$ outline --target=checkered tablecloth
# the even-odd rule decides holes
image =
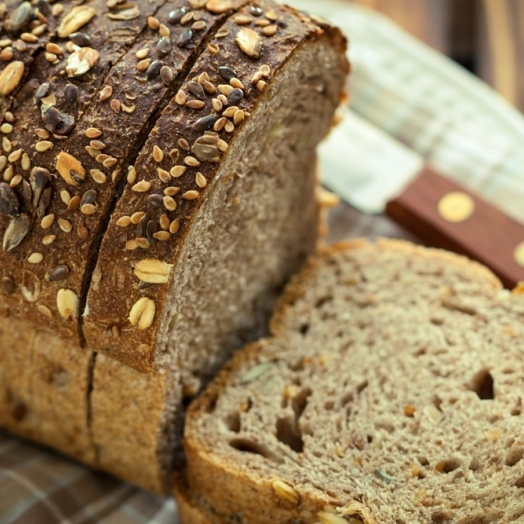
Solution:
[[[353,110],[362,117],[394,136],[421,154],[442,172],[479,192],[517,218],[524,221],[524,119],[493,92],[466,72],[411,38],[376,13],[352,6],[341,0],[295,0],[300,7],[333,19],[346,30],[351,41],[350,56],[354,66],[350,87]],[[142,491],[103,474],[92,472],[51,452],[0,434],[0,524],[105,524],[178,523],[175,502]],[[339,176],[351,184],[351,173],[327,173],[328,179]]]

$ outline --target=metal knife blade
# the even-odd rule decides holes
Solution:
[[[320,148],[320,158],[325,185],[359,210],[366,213],[385,213],[428,245],[445,248],[470,257],[489,267],[501,280],[506,287],[512,288],[524,280],[524,225],[504,213],[471,191],[442,175],[426,164],[423,157],[381,130],[350,111],[346,111],[345,117]]]

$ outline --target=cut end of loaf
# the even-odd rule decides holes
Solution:
[[[190,488],[213,510],[217,522],[263,524],[272,522],[393,524],[434,523],[466,524],[514,522],[523,517],[524,451],[522,399],[520,392],[524,370],[524,328],[521,321],[524,303],[521,297],[508,297],[490,271],[461,257],[400,242],[382,241],[375,245],[364,242],[333,248],[314,259],[287,290],[272,324],[273,336],[242,351],[190,410],[186,427],[187,475]]]

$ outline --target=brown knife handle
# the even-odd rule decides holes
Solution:
[[[386,211],[387,215],[423,241],[426,245],[443,248],[465,255],[486,265],[498,276],[504,286],[511,289],[524,280],[524,268],[517,263],[516,252],[518,246],[524,242],[524,226],[478,196],[453,181],[440,175],[431,168],[425,167],[401,195],[387,204]],[[462,205],[458,205],[458,214],[441,204],[449,203],[458,195],[448,196],[456,191],[460,193],[458,197],[459,204],[470,203],[470,216],[458,222],[452,220],[460,219]],[[446,202],[441,200],[447,196]]]

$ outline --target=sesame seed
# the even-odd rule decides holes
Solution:
[[[217,98],[221,103],[222,101],[223,106],[228,106],[229,102],[228,103],[228,98],[223,94],[219,94],[217,97]]]
[[[230,81],[230,85],[234,88],[240,89],[244,89],[244,86],[241,81],[237,78],[232,78]]]
[[[218,140],[217,145],[218,149],[223,152],[227,151],[229,146],[228,147],[228,143],[223,140]]]
[[[47,246],[52,244],[56,239],[56,235],[47,235],[43,237],[42,242],[43,244]]]
[[[37,309],[40,313],[49,318],[52,318],[52,311],[47,306],[40,304],[37,307]]]
[[[21,183],[23,179],[23,177],[22,176],[18,174],[13,177],[10,182],[10,187],[15,187]]]
[[[229,121],[227,121],[224,128],[227,133],[233,133],[233,132],[235,128],[233,123]]]
[[[240,14],[235,17],[234,20],[237,25],[249,25],[254,20],[249,16]]]
[[[171,176],[169,172],[161,168],[157,168],[157,172],[160,179],[163,183],[169,183],[171,180]]]
[[[201,172],[197,172],[196,176],[195,177],[195,181],[198,187],[202,188],[206,187],[207,183],[207,181],[206,179]]]
[[[91,140],[90,142],[90,146],[95,149],[98,150],[102,150],[106,147],[105,143],[102,142],[98,140]]]
[[[94,204],[85,204],[81,206],[80,210],[82,214],[87,215],[89,216],[94,214],[96,212],[97,208]]]
[[[101,101],[105,101],[109,99],[112,95],[113,91],[113,89],[111,86],[107,85],[101,90],[100,95],[100,99]]]
[[[159,145],[154,145],[153,150],[153,159],[158,163],[162,162],[164,157],[164,153],[163,152],[158,146]]]
[[[145,215],[145,212],[135,212],[135,213],[131,215],[131,223],[136,226]]]
[[[143,48],[139,50],[138,50],[135,55],[137,59],[141,60],[147,57],[150,51],[150,49],[148,48]]]
[[[270,25],[270,21],[266,20],[267,19],[263,19],[255,22],[255,25],[259,27],[265,27]]]
[[[186,103],[186,106],[192,109],[198,110],[199,109],[203,109],[201,108],[205,107],[205,102],[204,102],[200,100],[191,100]]]
[[[239,109],[238,106],[232,106],[228,108],[222,113],[222,116],[228,118],[232,118]]]
[[[128,169],[127,182],[130,184],[134,184],[136,181],[137,175],[134,166],[129,166]]]
[[[32,264],[38,264],[42,262],[44,257],[43,257],[42,253],[40,253],[34,252],[36,253],[32,253],[28,258],[27,261]]]
[[[143,59],[137,63],[136,69],[141,72],[146,71],[150,65],[152,61],[152,59],[150,58],[147,58]]]
[[[77,210],[80,205],[81,200],[81,196],[75,195],[77,196],[72,197],[67,206],[67,210],[70,212]]]
[[[139,246],[136,240],[132,239],[126,242],[125,247],[126,249],[131,251],[134,250],[138,249]]]
[[[220,112],[223,108],[223,105],[221,101],[217,98],[213,98],[212,100],[212,104],[213,108],[216,112]]]
[[[259,91],[263,91],[267,85],[265,81],[261,80],[256,83],[256,87]]]
[[[169,211],[175,211],[177,207],[176,201],[170,196],[167,195],[163,197],[163,201],[165,208]]]
[[[207,45],[207,49],[210,53],[210,54],[214,55],[218,54],[220,50],[218,45],[216,44],[211,44],[211,43]]]
[[[206,26],[207,25],[205,21],[198,21],[194,23],[193,23],[191,27],[193,30],[198,31],[204,29]]]
[[[103,184],[107,182],[107,177],[101,170],[97,169],[92,169],[91,168],[90,173],[94,181],[99,184]]]
[[[23,150],[22,149],[18,149],[9,154],[8,159],[10,163],[14,163],[18,161],[20,159],[23,152]]]
[[[263,28],[263,34],[266,36],[273,36],[277,33],[278,29],[279,28],[275,25],[269,25]]]
[[[35,35],[31,33],[27,33],[25,32],[20,35],[21,40],[28,43],[34,43],[38,42],[38,37]]]
[[[177,93],[175,97],[175,102],[179,105],[185,105],[187,100],[187,96],[185,92],[181,89],[177,92]]]
[[[164,189],[164,194],[168,196],[173,196],[177,195],[180,191],[180,187],[172,186]]]
[[[13,178],[14,174],[14,167],[11,165],[9,165],[5,170],[3,176],[4,180],[7,182],[8,182]]]
[[[215,86],[209,81],[206,80],[201,83],[201,84],[204,89],[206,93],[211,95],[215,94],[216,90]]]
[[[50,229],[52,226],[55,220],[55,216],[54,214],[51,214],[44,216],[41,221],[41,225],[42,229]]]
[[[169,228],[169,232],[172,234],[176,234],[179,230],[180,228],[180,224],[179,219],[176,219],[172,221]]]
[[[131,217],[127,216],[124,216],[117,220],[116,225],[120,227],[128,227],[131,223]]]
[[[91,127],[86,130],[85,135],[88,138],[97,138],[102,135],[102,131],[96,128]]]
[[[160,24],[159,29],[159,33],[162,37],[166,37],[166,38],[170,37],[170,29],[164,24]]]
[[[63,50],[60,46],[55,43],[50,42],[46,44],[46,49],[47,51],[56,55],[61,55],[63,54]]]
[[[62,231],[66,233],[67,233],[71,232],[72,228],[72,224],[67,220],[62,218],[59,218],[58,221],[59,226]]]
[[[132,188],[133,191],[138,192],[146,192],[150,190],[151,188],[151,183],[147,181],[143,180],[134,185]]]
[[[170,220],[166,214],[162,214],[159,220],[160,227],[164,230],[167,231],[169,228],[170,224]]]
[[[219,38],[219,39],[227,37],[229,35],[230,31],[228,28],[224,27],[223,27],[216,33],[215,38]]]
[[[60,190],[60,197],[63,203],[67,205],[68,205],[71,199],[71,197],[70,193],[66,190],[62,190],[61,192]]]
[[[21,163],[22,169],[26,171],[30,169],[31,165],[31,161],[29,155],[28,157],[27,153],[23,153]]]
[[[199,192],[195,190],[191,190],[182,194],[182,198],[186,200],[194,200],[198,198],[199,196]]]
[[[234,120],[233,120],[235,125],[239,125],[245,118],[245,116],[244,111],[240,110],[239,110],[235,112],[234,116]]]
[[[81,225],[79,225],[77,229],[77,233],[79,237],[80,238],[85,241],[88,240],[89,236],[89,231],[85,226]]]
[[[178,140],[178,144],[180,148],[185,150],[188,151],[190,150],[190,146],[187,140],[183,138],[182,138]]]
[[[263,76],[267,78],[270,74],[271,70],[269,66],[264,64],[265,65],[260,66],[260,68],[259,69]]]
[[[219,132],[223,129],[228,121],[227,120],[225,117],[222,117],[216,121],[213,127],[214,131]]]
[[[112,157],[108,157],[102,162],[103,166],[109,169],[110,168],[114,166],[118,161],[117,159]]]
[[[52,142],[48,141],[40,141],[35,144],[35,150],[38,152],[44,152],[52,148],[54,144]]]
[[[35,134],[40,138],[42,139],[46,139],[50,137],[50,133],[45,129],[44,129],[39,128],[35,130]]]
[[[218,87],[220,93],[226,96],[228,96],[234,88],[231,85],[221,84]]]
[[[251,80],[251,81],[252,84],[256,84],[258,82],[263,78],[263,74],[262,71],[258,70],[253,76]]]
[[[8,134],[12,133],[13,129],[13,127],[12,125],[8,123],[5,123],[0,126],[0,132],[5,133],[3,134]]]
[[[116,113],[119,113],[121,109],[121,104],[119,100],[117,99],[112,99],[110,103],[110,106],[112,110]]]
[[[159,29],[160,25],[160,23],[158,19],[152,16],[149,16],[147,20],[148,25],[153,31],[157,31]]]
[[[191,167],[196,167],[200,166],[200,161],[198,161],[195,157],[189,156],[187,156],[186,158],[185,156],[184,163],[187,165]]]
[[[169,155],[174,164],[175,163],[178,161],[178,160],[180,156],[180,152],[175,148],[170,151]]]
[[[171,236],[169,232],[165,231],[159,231],[155,233],[154,232],[153,236],[156,240],[164,242],[165,241],[169,240]]]
[[[191,11],[187,13],[181,18],[180,23],[181,25],[185,25],[191,21],[192,19],[193,21],[194,13]]]

